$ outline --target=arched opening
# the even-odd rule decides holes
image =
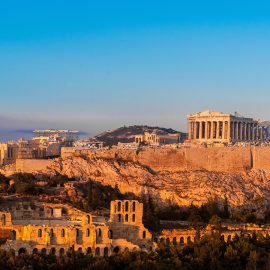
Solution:
[[[118,212],[122,211],[121,210],[121,202],[118,202]]]
[[[56,254],[56,250],[53,246],[53,248],[51,248],[50,253],[51,255],[55,255]]]
[[[60,256],[63,256],[65,252],[64,249],[65,248],[60,248],[59,253]]]
[[[90,230],[91,229],[87,228],[86,233],[86,237],[89,237],[90,235]]]
[[[46,255],[47,251],[46,248],[42,248],[41,250],[41,254]]]
[[[90,224],[90,217],[91,216],[87,215],[87,224]]]
[[[175,236],[173,239],[173,245],[177,246],[175,245],[177,245],[177,240]]]
[[[22,249],[21,247],[18,251],[18,255],[25,254],[27,253],[26,249],[22,247]]]
[[[16,232],[17,231],[13,230],[10,232],[10,236],[11,240],[16,240]]]
[[[125,203],[125,211],[128,212],[129,210],[129,202],[127,200]]]
[[[1,222],[4,227],[6,224],[6,216],[4,213],[1,218]]]
[[[231,235],[228,235],[227,238],[227,242],[230,242],[232,238]]]
[[[189,235],[187,238],[187,242],[189,245],[192,241],[191,242],[191,237]]]
[[[129,252],[129,248],[127,247],[125,247],[124,252]]]
[[[170,239],[168,237],[166,240],[166,245],[170,245]]]
[[[91,246],[90,248],[89,246],[86,250],[87,255],[88,254],[91,254],[92,252]]]
[[[118,222],[121,222],[121,214],[118,214]]]
[[[109,230],[108,234],[108,238],[111,239],[113,239],[113,231],[111,230]]]
[[[79,247],[78,250],[79,253],[82,253],[82,247]]]
[[[180,245],[184,245],[184,237],[180,237]]]
[[[118,246],[114,247],[113,252],[113,253],[118,254],[120,251],[120,249]]]
[[[80,232],[78,228],[76,228],[76,237],[78,238],[80,236]]]
[[[142,236],[143,239],[147,238],[146,237],[146,231],[143,231]]]
[[[126,214],[125,217],[125,222],[128,222],[128,214]]]
[[[41,238],[42,236],[42,230],[40,229],[38,229],[38,237]]]
[[[160,243],[164,243],[164,238],[160,238]]]
[[[98,228],[98,237],[101,237],[102,236],[102,232],[101,228]]]
[[[62,229],[61,232],[61,237],[65,237],[65,229]]]
[[[95,254],[96,256],[100,256],[100,248],[98,246],[95,250]]]
[[[108,247],[105,247],[104,250],[104,257],[108,257],[109,255],[109,251]]]
[[[132,222],[135,222],[135,214],[133,214],[132,217]]]
[[[32,253],[34,254],[38,254],[38,249],[36,248],[34,248]]]
[[[136,202],[133,202],[132,205],[132,211],[135,212],[136,210]]]
[[[50,237],[52,238],[54,236],[54,232],[53,229],[50,229]]]

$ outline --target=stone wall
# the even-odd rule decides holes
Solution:
[[[32,173],[32,172],[45,170],[52,164],[53,160],[51,159],[17,159],[16,162],[16,171],[19,172]]]
[[[181,147],[176,149],[168,148],[151,148],[138,151],[130,149],[114,149],[94,151],[90,150],[82,152],[72,150],[62,151],[62,158],[67,158],[70,156],[78,156],[82,155],[91,158],[114,159],[136,162],[148,167],[155,171],[168,171],[173,172],[191,170],[204,170],[220,172],[241,173],[253,169],[270,170],[270,147],[211,147],[207,148],[199,147]],[[53,160],[18,159],[16,162],[16,171],[27,172],[31,172],[45,170],[52,164]]]
[[[207,148],[199,147],[182,147],[174,149],[172,148],[151,148],[138,151],[130,149],[115,149],[85,152],[80,154],[93,158],[116,159],[137,162],[150,168],[155,171],[170,171],[172,172],[190,170],[204,170],[222,172],[232,172],[241,173],[251,169],[262,169],[266,170],[270,169],[270,147],[251,147],[211,147]],[[74,155],[75,156],[79,156],[78,152],[74,153],[68,152],[70,153],[65,153],[65,157]]]

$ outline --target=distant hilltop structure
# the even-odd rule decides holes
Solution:
[[[151,132],[146,131],[142,134],[136,135],[135,138],[135,142],[136,144],[140,144],[157,145],[167,144],[180,143],[181,138],[181,134],[177,133],[171,134],[165,134],[157,130],[154,130]]]
[[[187,116],[188,124],[188,140],[192,142],[218,143],[222,143],[226,144],[240,142],[248,142],[261,141],[267,139],[267,134],[264,129],[264,127],[260,125],[259,121],[255,120],[251,118],[247,118],[240,115],[238,113],[232,114],[220,112],[205,111],[189,115]]]
[[[18,159],[43,159],[60,156],[62,147],[69,147],[73,146],[74,142],[78,140],[79,136],[79,131],[75,130],[66,130],[48,129],[43,130],[33,130],[34,137],[29,140],[21,139],[17,141],[12,142],[0,143],[0,166],[9,164],[13,163]]]

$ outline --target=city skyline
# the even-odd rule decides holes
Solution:
[[[269,14],[270,4],[263,0],[259,5],[252,1],[225,2],[206,1],[203,5],[198,1],[191,3],[154,1],[130,3],[119,1],[112,3],[105,1],[98,3],[82,1],[76,2],[76,6],[70,1],[46,1],[46,5],[32,1],[25,2],[15,1],[11,3],[2,3],[0,11],[0,60],[0,89],[1,97],[0,120],[0,140],[12,138],[14,130],[29,130],[39,128],[57,128],[78,129],[93,135],[108,129],[112,129],[125,125],[144,124],[154,126],[170,127],[182,131],[187,131],[186,115],[194,112],[208,110],[233,113],[237,111],[242,115],[256,119],[270,120],[270,113],[268,108],[270,57],[268,48],[270,44],[269,31],[270,21]]]

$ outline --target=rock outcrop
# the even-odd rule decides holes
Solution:
[[[63,159],[61,158],[55,160],[45,172],[51,174],[56,172],[85,181],[92,179],[105,185],[118,186],[121,192],[132,192],[137,195],[146,194],[150,194],[160,202],[174,202],[180,205],[188,205],[192,203],[198,205],[206,202],[212,198],[222,201],[226,198],[232,207],[243,205],[250,205],[266,202],[270,196],[270,171],[255,170],[245,173],[212,172],[205,170],[167,171],[156,172],[143,165],[136,162],[112,159],[73,157],[68,157]]]

